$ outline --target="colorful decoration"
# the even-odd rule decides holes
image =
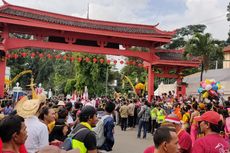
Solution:
[[[141,63],[131,60],[129,61],[128,59],[127,61],[119,59],[118,60],[112,59],[108,59],[106,60],[102,58],[100,59],[95,58],[91,59],[88,57],[83,58],[81,57],[76,58],[71,56],[69,57],[66,55],[56,54],[53,55],[49,53],[47,54],[37,52],[25,53],[27,52],[22,52],[20,53],[8,54],[7,53],[6,58],[9,59],[11,58],[16,59],[20,56],[20,57],[24,58],[29,55],[31,58],[32,59],[36,57],[37,56],[41,59],[43,59],[45,57],[47,59],[53,59],[51,58],[59,59],[64,61],[68,60],[72,62],[75,60],[79,62],[83,62],[81,61],[87,62],[87,63],[91,61],[94,63],[99,63],[103,64],[104,62],[108,64],[112,64],[111,63],[116,65],[118,63],[123,64],[132,65],[144,68],[142,63]],[[215,92],[218,87],[218,90],[221,89],[221,86],[219,82],[215,83],[215,86],[213,86],[213,80],[209,80],[205,82],[201,85],[201,86],[207,90],[213,89]],[[206,88],[206,84],[209,83],[210,85],[209,84]]]
[[[103,64],[104,63],[104,59],[100,59],[100,63]]]
[[[93,58],[93,63],[96,63],[97,61],[97,59],[95,58]]]
[[[43,58],[44,56],[41,52],[39,55],[39,58]]]
[[[31,53],[30,57],[31,55],[31,58],[33,58],[35,57],[35,53]]]
[[[204,81],[200,82],[200,87],[198,89],[198,93],[202,94],[202,97],[205,98],[212,99],[216,99],[220,97],[221,96],[223,96],[224,92],[223,88],[220,83],[221,82],[217,82],[213,79],[207,79]]]
[[[24,59],[27,55],[27,53],[23,52],[22,54],[21,52],[21,55]]]

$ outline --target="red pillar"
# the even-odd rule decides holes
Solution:
[[[2,61],[0,61],[0,98],[3,98],[4,96],[4,86],[5,74],[6,64],[6,60]]]
[[[182,95],[182,87],[181,82],[182,84],[182,78],[179,76],[177,79],[177,89],[176,94],[177,92],[177,98],[181,97],[179,96]]]
[[[152,99],[154,95],[154,71],[153,71],[151,66],[152,65],[148,66],[148,101],[151,102],[152,102]]]

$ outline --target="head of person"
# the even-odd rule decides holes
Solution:
[[[200,124],[201,133],[202,131],[205,135],[211,132],[220,133],[222,129],[222,122],[221,117],[217,112],[213,111],[208,111],[206,112],[199,117],[196,117],[195,120],[200,123],[199,126]]]
[[[115,104],[112,102],[110,101],[106,103],[105,107],[105,111],[108,113],[113,113],[113,112],[115,109]]]
[[[155,148],[159,151],[157,152],[164,153],[178,153],[179,151],[179,147],[177,135],[174,128],[164,127],[159,127],[154,134],[153,139],[155,146]]]
[[[73,106],[71,102],[67,102],[65,106],[65,107],[68,111],[68,112],[72,111],[72,108]]]
[[[162,124],[164,125],[165,124],[167,126],[171,127],[171,126],[175,128],[176,132],[179,132],[181,130],[182,126],[182,124],[180,120],[177,115],[173,114],[168,115],[165,119],[165,123]]]
[[[27,139],[27,135],[26,126],[24,122],[24,118],[20,116],[16,115],[9,115],[2,119],[0,123],[0,137],[3,143],[11,143],[16,145],[19,146],[25,143],[26,139]]]
[[[98,119],[97,118],[97,113],[96,109],[92,106],[87,105],[89,106],[84,106],[81,111],[79,115],[79,118],[80,122],[87,122],[93,127],[95,127]]]
[[[54,121],[55,121],[55,116],[56,118],[55,114],[56,114],[53,108],[50,108],[46,106],[44,107],[42,107],[40,113],[38,117],[40,120],[44,121],[49,124],[50,123]]]
[[[66,108],[60,108],[58,111],[58,119],[62,119],[66,120],[68,115],[68,112]]]
[[[24,118],[28,118],[34,116],[38,116],[40,111],[44,104],[44,99],[28,99],[28,97],[24,96],[26,97],[24,97],[17,102],[15,106],[15,110],[16,110],[18,115]]]
[[[197,103],[193,103],[192,106],[192,107],[194,110],[198,110],[198,104]]]

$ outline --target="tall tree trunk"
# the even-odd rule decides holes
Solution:
[[[201,67],[201,71],[200,78],[200,82],[204,81],[203,80],[203,76],[204,66],[204,64],[202,60]],[[201,98],[201,92],[199,95],[199,101],[197,102],[200,102]],[[201,88],[201,85],[200,86]]]

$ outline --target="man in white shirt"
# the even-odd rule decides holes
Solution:
[[[26,148],[28,153],[34,153],[38,151],[41,148],[47,145],[49,145],[48,139],[49,135],[47,126],[38,119],[39,111],[41,107],[44,104],[42,104],[40,99],[35,99],[27,100],[26,98],[22,98],[16,105],[15,107],[17,111],[17,114],[25,118],[25,124],[27,128],[28,137],[25,143]]]

